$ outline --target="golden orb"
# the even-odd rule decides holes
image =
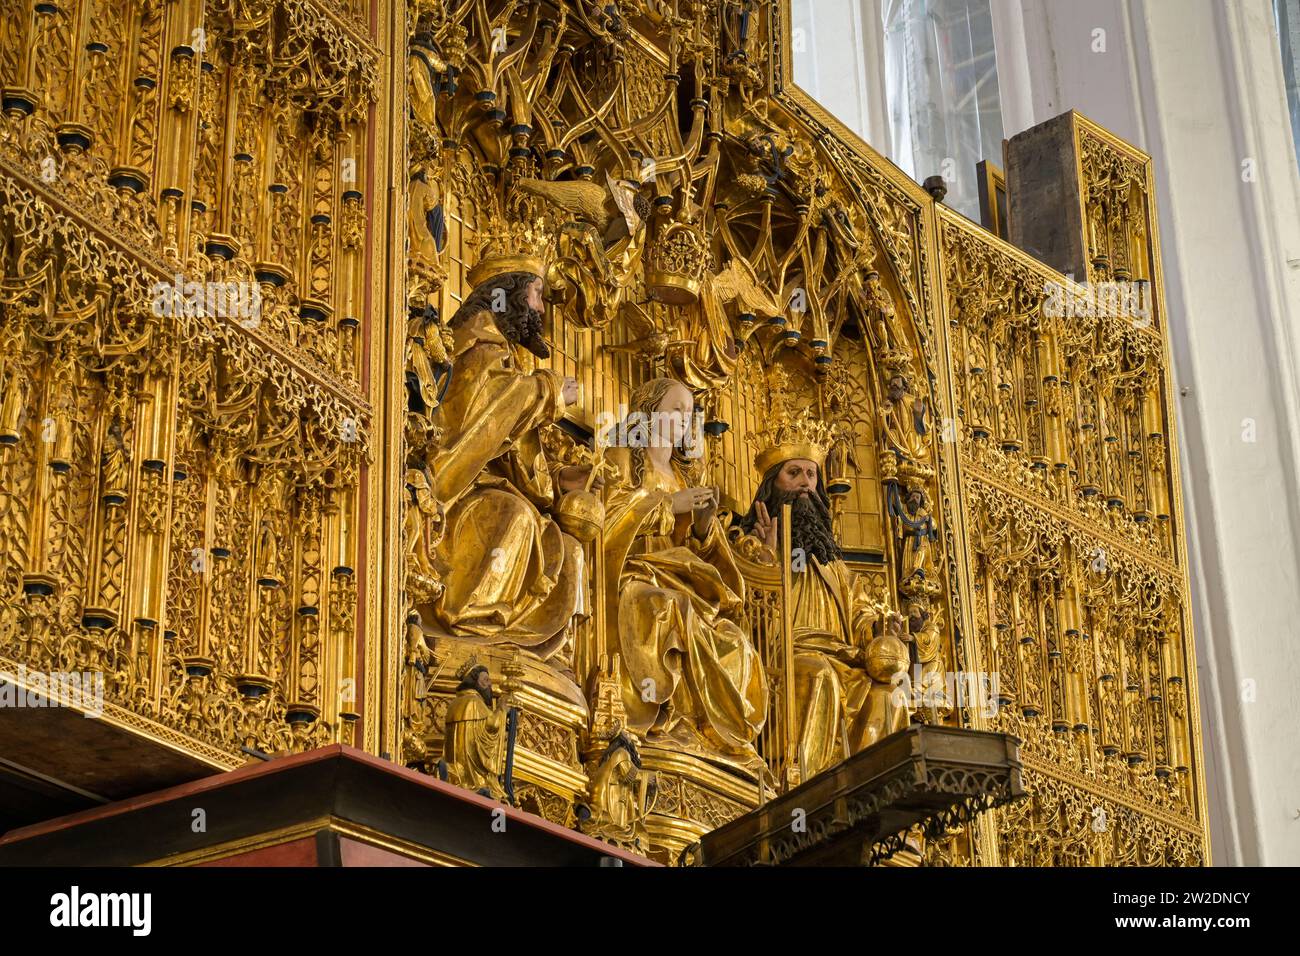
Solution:
[[[895,675],[906,671],[910,660],[907,646],[898,638],[889,634],[882,634],[872,640],[867,649],[867,671],[877,681],[890,682]]]
[[[575,490],[567,493],[562,497],[556,512],[556,519],[561,529],[583,543],[588,543],[595,539],[599,533],[604,521],[604,508],[600,499],[594,492],[583,490]]]

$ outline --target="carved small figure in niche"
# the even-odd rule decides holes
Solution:
[[[928,722],[937,723],[950,712],[952,703],[945,685],[942,624],[942,609],[932,609],[927,595],[918,595],[907,600],[908,624],[915,662],[914,673],[915,687],[914,696],[919,705],[920,712],[926,715]]]
[[[927,496],[923,488],[915,485],[903,493],[897,481],[889,484],[888,499],[888,512],[897,522],[901,566],[899,580],[901,586],[918,576],[933,582],[935,572],[932,565],[932,548],[937,535]]]
[[[513,695],[509,686],[494,706],[492,682],[488,668],[472,658],[458,672],[460,683],[446,712],[444,756],[446,779],[452,783],[497,800],[506,800],[510,788],[506,779],[510,724],[512,719],[510,703]]]
[[[905,346],[897,326],[896,311],[892,297],[883,286],[879,272],[873,268],[866,271],[863,277],[863,290],[864,304],[870,314],[874,316],[873,331],[875,340],[872,344],[883,354]]]
[[[454,75],[448,64],[437,52],[432,35],[422,30],[410,39],[407,68],[407,76],[411,115],[428,131],[433,132],[439,128],[436,112],[438,94],[444,90],[454,92]]]
[[[285,490],[288,483],[285,473],[276,469],[258,468],[255,478],[260,495],[261,505],[256,542],[256,568],[258,585],[267,588],[278,588],[284,581],[283,557],[284,516],[281,510],[284,503]]]
[[[612,738],[590,774],[588,818],[581,824],[582,831],[614,844],[638,849],[647,839],[645,820],[653,808],[657,792],[657,774],[643,769],[635,739],[625,730],[620,729]]]
[[[435,564],[437,545],[441,539],[444,522],[442,506],[433,496],[427,472],[422,468],[408,468],[405,477],[405,486],[410,496],[406,504],[405,519],[407,570],[407,588],[414,601],[431,601],[441,593],[442,587]]]
[[[106,504],[120,506],[127,501],[127,479],[129,458],[120,418],[114,417],[106,430],[101,460],[102,491],[102,499]]]
[[[407,325],[406,381],[408,396],[408,413],[429,417],[440,402],[442,395],[449,384],[451,367],[447,351],[447,333],[439,323],[439,314],[437,308],[427,307],[411,309]]]
[[[279,537],[275,527],[275,518],[271,515],[265,515],[262,520],[258,546],[258,551],[260,558],[257,583],[263,587],[274,588],[280,586],[281,580],[279,565],[280,561]]]
[[[447,232],[445,210],[437,183],[431,181],[427,165],[417,163],[411,170],[408,197],[408,254],[417,272],[423,276],[440,276],[441,254],[447,242]]]
[[[427,677],[430,663],[436,663],[437,659],[432,648],[431,649],[425,639],[423,630],[420,626],[418,614],[411,612],[407,617],[405,663],[415,668],[423,676]]]
[[[908,379],[901,371],[895,371],[888,380],[886,399],[881,404],[879,412],[884,449],[893,452],[898,463],[909,462],[925,463],[929,460],[928,431],[926,419],[927,407],[925,399],[911,394]]]
[[[0,445],[16,445],[21,439],[21,432],[24,415],[25,388],[17,356],[21,354],[18,347],[9,338],[3,342],[4,349],[0,349],[0,383],[3,387],[3,395],[0,399]],[[6,364],[10,366],[6,376]]]

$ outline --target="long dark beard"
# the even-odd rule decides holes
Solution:
[[[483,282],[464,300],[451,319],[450,326],[454,328],[481,311],[490,312],[498,329],[508,341],[521,345],[540,358],[549,358],[550,350],[542,336],[544,314],[528,305],[528,288],[538,277],[529,273],[517,272],[503,275]],[[498,289],[504,292],[506,309],[499,311],[492,307],[498,304]]]
[[[486,689],[479,687],[477,683],[477,672],[466,676],[456,688],[457,693],[464,690],[472,690],[479,694],[488,708],[491,709],[493,700],[493,694],[490,688]]]
[[[512,342],[523,345],[536,353],[536,347],[539,346],[549,354],[549,350],[542,340],[543,312],[530,307],[521,309],[512,309],[502,313],[494,313],[496,324],[504,336]]]
[[[762,503],[772,519],[779,522],[782,511],[781,505],[788,499],[792,504],[791,531],[792,549],[802,549],[805,556],[816,557],[822,564],[842,558],[842,553],[833,536],[829,501],[819,477],[817,491],[807,495],[788,495],[776,489],[776,478],[780,465],[771,468],[762,480],[749,511],[739,522],[740,529],[746,533],[753,531],[758,519],[757,504]]]
[[[791,545],[795,552],[801,550],[805,555],[814,557],[823,565],[842,558],[842,553],[833,536],[829,506],[815,493],[781,495],[781,503],[787,500],[791,502]]]

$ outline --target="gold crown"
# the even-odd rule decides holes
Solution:
[[[471,655],[456,672],[456,677],[458,681],[463,681],[474,668],[480,664],[476,656]]]
[[[824,468],[826,458],[834,438],[833,427],[828,423],[812,416],[808,410],[797,408],[788,386],[788,372],[776,365],[769,375],[769,403],[767,425],[748,434],[745,439],[755,450],[754,464],[760,476],[764,475],[774,466],[793,459],[804,459],[814,461],[820,470]]]
[[[476,264],[469,271],[467,277],[471,290],[500,275],[516,272],[529,273],[540,277],[546,275],[547,265],[545,252],[548,241],[544,225],[540,220],[536,223],[522,224],[511,224],[486,236],[479,244],[479,252]]]
[[[549,249],[552,243],[553,230],[541,198],[517,187],[519,176],[514,173],[486,170],[466,183],[467,199],[477,227],[476,259],[467,276],[471,290],[498,276],[513,272],[526,272],[540,277],[546,274]]]
[[[822,470],[833,437],[830,424],[808,416],[777,423],[747,436],[747,440],[755,449],[754,464],[760,476],[765,475],[771,467],[793,459],[804,459],[813,461]]]
[[[693,304],[698,300],[703,279],[711,258],[708,243],[696,227],[686,222],[674,221],[661,229],[651,247],[645,275],[646,288],[660,301],[675,305]]]

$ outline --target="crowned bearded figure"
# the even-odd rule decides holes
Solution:
[[[639,386],[631,396],[628,416],[608,441],[607,459],[618,474],[606,484],[606,519],[604,537],[606,615],[614,630],[623,663],[623,699],[630,727],[651,743],[661,742],[744,766],[759,765],[754,743],[766,719],[769,689],[760,659],[742,626],[745,586],[717,513],[717,489],[693,486],[689,480],[688,433],[693,417],[693,395],[682,383],[661,377]]]
[[[452,318],[451,380],[433,418],[441,438],[428,461],[432,497],[443,505],[445,531],[438,546],[437,567],[443,586],[442,594],[418,607],[427,632],[474,643],[511,644],[526,647],[545,660],[565,645],[567,624],[582,605],[583,548],[548,516],[558,493],[581,486],[587,470],[548,463],[539,430],[559,420],[578,397],[576,382],[545,369],[529,370],[524,351],[544,359],[550,352],[542,337],[542,261],[538,258],[499,255],[481,260],[468,276],[474,288]]]
[[[446,769],[446,779],[455,784],[496,799],[505,798],[506,792],[502,775],[506,768],[508,719],[511,696],[508,692],[495,702],[489,669],[472,658],[457,672],[460,680],[446,713],[443,763]]]
[[[754,464],[763,478],[748,513],[738,523],[743,551],[763,561],[780,561],[782,506],[790,504],[791,592],[795,678],[795,751],[804,781],[908,724],[908,712],[892,689],[908,666],[909,655],[901,618],[872,593],[866,580],[847,566],[832,531],[832,515],[822,473],[832,433],[822,421],[787,419],[764,432]]]

